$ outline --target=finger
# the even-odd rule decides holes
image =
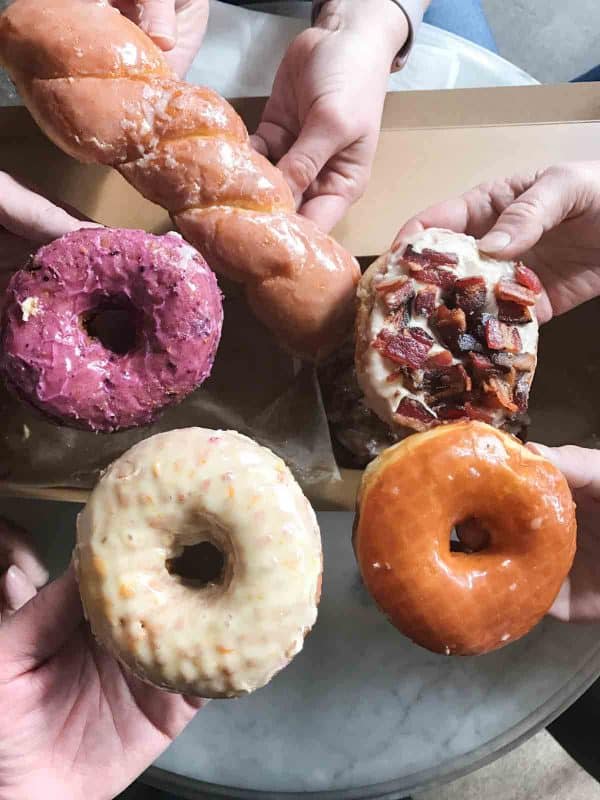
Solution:
[[[344,216],[351,204],[350,200],[339,195],[331,194],[314,197],[302,204],[299,210],[300,214],[313,221],[323,231],[328,233]]]
[[[288,151],[279,161],[277,165],[283,173],[294,195],[297,205],[301,204],[302,197],[311,184],[315,181],[323,168],[333,156],[349,143],[339,143],[335,128],[327,118],[321,114],[313,112],[308,115],[304,125],[298,137]]]
[[[548,612],[548,615],[563,622],[568,622],[571,618],[571,610],[572,606],[571,595],[571,581],[568,576],[563,583],[555,600]]]
[[[36,588],[32,582],[25,573],[13,564],[0,578],[0,601],[1,619],[5,620],[21,608],[33,598],[37,593]]]
[[[573,208],[575,200],[572,183],[564,178],[564,171],[551,169],[541,174],[531,187],[522,193],[504,209],[490,231],[479,242],[480,249],[488,254],[508,258],[515,258],[530,250],[540,239],[544,233],[555,227],[568,216]]]
[[[584,448],[570,445],[552,448],[536,443],[530,443],[526,446],[534,452],[550,461],[563,473],[572,491],[583,493],[587,496],[600,501],[600,450]]]
[[[24,186],[8,174],[0,172],[0,226],[17,236],[38,243],[49,242],[69,232],[81,229],[83,227],[97,227],[96,223],[84,222],[73,217],[62,208],[52,203]]]
[[[167,51],[174,49],[177,39],[177,25],[175,9],[175,0],[139,0],[139,26],[162,50]]]
[[[441,228],[461,233],[466,233],[469,221],[469,211],[466,197],[462,196],[438,203],[411,218],[401,227],[392,245],[392,249],[396,247],[407,237],[420,232],[428,228]]]
[[[63,575],[43,589],[0,627],[0,679],[11,679],[35,668],[59,650],[83,620],[83,613],[73,566],[71,565]]]
[[[260,122],[260,124],[255,134],[250,139],[252,146],[274,163],[279,162],[292,147],[296,138],[292,133],[281,126],[270,122]]]
[[[46,568],[37,553],[31,537],[28,532],[11,522],[0,519],[0,572],[7,569],[14,564],[19,568],[36,587],[42,587],[47,581],[49,576]]]

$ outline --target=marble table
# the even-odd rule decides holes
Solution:
[[[350,544],[351,513],[329,512],[320,514],[325,556],[323,597],[318,621],[301,654],[263,690],[240,700],[211,702],[147,774],[148,781],[191,797],[212,796],[243,798],[319,797],[336,798],[400,797],[419,788],[434,786],[479,767],[522,741],[568,706],[600,673],[600,626],[568,626],[547,620],[520,642],[485,657],[461,659],[433,655],[404,639],[382,618],[361,585]],[[0,511],[32,529],[53,573],[66,564],[72,547],[76,506],[38,501],[2,500]]]

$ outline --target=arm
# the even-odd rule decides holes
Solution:
[[[299,35],[290,45],[276,76],[272,93],[253,141],[256,147],[281,168],[292,190],[301,214],[313,220],[325,230],[331,229],[342,217],[350,205],[362,195],[368,181],[377,144],[389,72],[399,53],[404,59],[411,39],[411,27],[407,13],[393,0],[326,0],[318,5],[314,25]],[[424,6],[416,2],[417,22]]]

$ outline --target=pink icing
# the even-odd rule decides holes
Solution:
[[[0,374],[16,394],[53,419],[70,425],[98,431],[111,431],[150,423],[166,407],[180,401],[208,377],[220,338],[223,316],[221,296],[215,276],[202,257],[176,234],[157,236],[138,231],[112,229],[84,229],[65,236],[40,249],[27,266],[12,277],[7,290],[0,335]],[[85,329],[86,321],[106,303],[126,309],[134,331],[132,346],[124,354],[111,351]]]

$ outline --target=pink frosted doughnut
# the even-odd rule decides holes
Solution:
[[[24,268],[15,274],[8,285],[1,326],[0,375],[20,398],[55,420],[76,427],[105,432],[148,424],[166,407],[178,402],[202,383],[210,373],[221,332],[223,314],[221,296],[215,276],[198,252],[173,233],[158,237],[141,231],[95,228],[73,232],[41,248]]]

